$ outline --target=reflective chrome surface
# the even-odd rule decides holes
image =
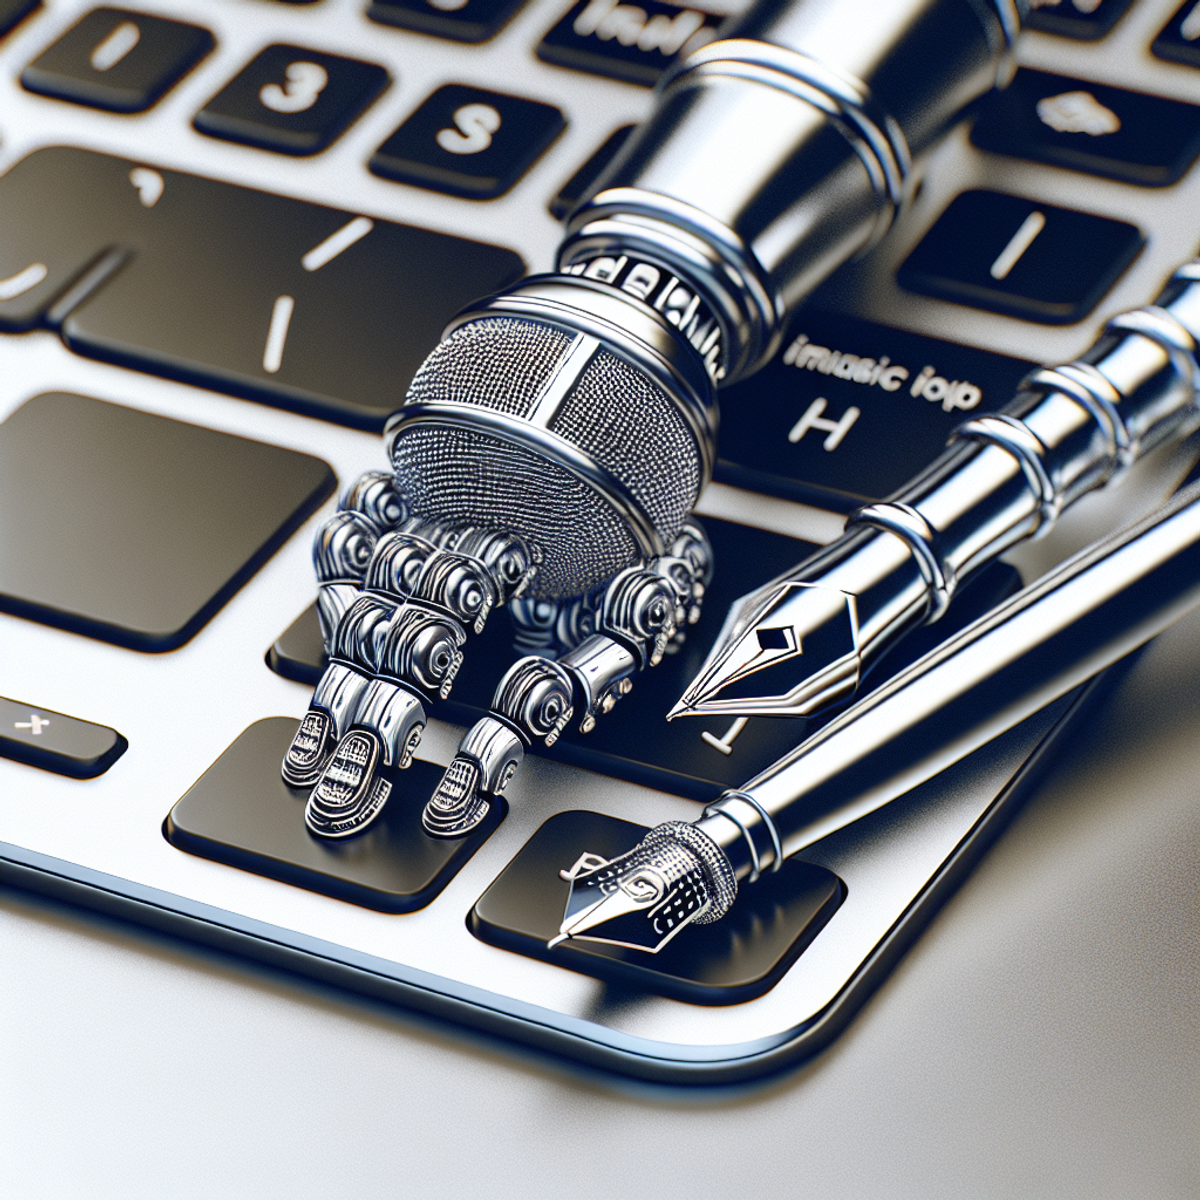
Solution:
[[[598,251],[647,253],[666,263],[703,291],[724,325],[727,382],[754,371],[776,350],[785,312],[838,265],[882,236],[912,189],[911,156],[927,151],[969,103],[993,87],[1009,53],[1018,13],[1003,2],[994,8],[961,0],[909,0],[881,5],[865,0],[768,0],[722,31],[726,37],[693,53],[664,80],[657,116],[630,139],[588,200],[569,219],[570,235],[558,254],[561,267]]]
[[[1079,554],[879,687],[787,756],[730,794],[728,818],[724,799],[712,805],[699,825],[731,854],[738,876],[757,875],[782,856],[787,857],[908,792],[1053,702],[1185,616],[1200,602],[1200,483],[1190,485],[1157,514]]]
[[[828,620],[822,600],[829,588],[851,596],[858,629],[855,647],[862,672],[918,624],[935,622],[945,613],[961,581],[1023,540],[1046,536],[1064,509],[1088,492],[1118,479],[1141,457],[1161,444],[1187,436],[1196,425],[1200,312],[1200,259],[1180,266],[1154,304],[1112,317],[1099,341],[1078,362],[1033,371],[1014,400],[998,414],[976,416],[957,428],[946,453],[889,501],[862,508],[850,516],[845,536],[786,575],[739,599],[701,671],[672,714],[703,713],[809,715],[849,696],[847,689],[830,689],[826,678],[841,662],[794,654],[795,683],[786,694],[747,695],[744,679],[779,660],[757,653],[757,630],[787,628],[795,647]],[[736,699],[722,694],[733,683],[740,684]]]
[[[587,1131],[634,1139],[654,1123],[661,1160],[689,1187],[742,1188],[746,1157],[710,1153],[736,1137],[780,1190],[803,1176],[815,1193],[1006,1196],[1021,1185],[1062,1195],[1168,1193],[1193,1177],[1194,906],[1196,621],[1158,640],[1122,690],[1069,743],[1059,771],[830,1054],[753,1092],[648,1090],[464,1032],[226,956],[6,891],[4,1010],[19,1040],[8,1042],[10,1179],[28,1195],[162,1193],[164,1179],[186,1192],[201,1154],[224,1190],[386,1193],[398,1152],[430,1195],[494,1183],[498,1195],[557,1195],[563,1179],[545,1166]],[[175,930],[180,935],[332,979],[510,1036],[653,1072],[677,1053],[739,1069],[762,1047],[816,1046],[848,978],[860,1001],[894,960],[916,896],[975,828],[977,797],[1000,788],[1022,756],[1007,744],[954,777],[915,813],[894,804],[812,854],[849,882],[848,900],[794,974],[762,1000],[720,1012],[650,998],[631,1004],[593,980],[480,945],[465,930],[463,914],[544,818],[572,806],[646,823],[696,817],[694,802],[531,757],[516,784],[510,817],[434,907],[395,919],[176,852],[158,832],[166,810],[246,726],[266,714],[304,715],[309,691],[266,670],[262,653],[313,596],[310,536],[331,505],[285,546],[192,644],[153,658],[0,615],[8,690],[120,728],[132,749],[106,777],[80,784],[0,760],[3,878]],[[362,212],[518,247],[534,269],[550,269],[561,229],[540,206],[617,124],[643,119],[650,97],[640,89],[538,63],[528,50],[566,5],[534,0],[495,41],[472,50],[478,83],[557,100],[569,85],[569,128],[513,194],[481,206],[369,176],[361,164],[424,94],[463,71],[460,45],[367,25],[357,3],[212,5],[205,14],[219,50],[148,115],[119,121],[22,93],[17,71],[92,4],[67,0],[0,43],[0,168],[40,145],[78,143],[343,207],[349,178]],[[1200,176],[1160,193],[984,154],[956,132],[940,150],[910,211],[870,255],[842,271],[824,301],[888,323],[1050,363],[1078,357],[1109,315],[1145,303],[1195,246]],[[1153,228],[1154,240],[1085,323],[1044,328],[900,292],[893,271],[957,190],[1000,182],[1009,190],[1091,210]],[[397,87],[324,156],[295,162],[217,142],[190,129],[191,115],[265,44],[296,40],[391,64]],[[0,412],[53,386],[320,455],[347,481],[382,464],[377,437],[75,356],[48,334],[6,339]],[[1029,35],[1017,51],[1025,64],[1200,101],[1198,73],[1152,59],[1144,48],[1178,5],[1142,0],[1100,44]],[[1121,488],[1085,498],[1048,538],[1021,550],[1030,573],[1160,496],[1183,468],[1163,458],[1137,465]],[[800,505],[712,485],[700,511],[823,541],[837,536],[840,520]],[[330,1141],[311,1155],[312,1089],[364,1098],[362,1139]],[[450,1109],[473,1127],[473,1149],[435,1156]],[[432,721],[421,754],[448,765],[462,732]],[[195,4],[157,0],[154,11],[188,20]]]

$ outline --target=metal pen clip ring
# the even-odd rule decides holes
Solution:
[[[1039,524],[1034,537],[1044,536],[1055,523],[1061,508],[1061,499],[1042,461],[1043,447],[1029,427],[1017,419],[1003,414],[992,414],[969,420],[953,432],[952,439],[976,439],[989,442],[1010,454],[1020,465],[1033,491],[1039,507]]]
[[[1128,468],[1136,457],[1132,439],[1118,407],[1122,396],[1112,383],[1092,364],[1076,362],[1055,367],[1035,370],[1021,382],[1021,391],[1034,385],[1062,393],[1085,409],[1096,422],[1105,437],[1112,466],[1104,478],[1109,481]]]
[[[1110,331],[1138,334],[1156,343],[1169,354],[1176,353],[1186,358],[1194,390],[1200,391],[1200,363],[1196,362],[1199,349],[1195,336],[1168,310],[1158,305],[1149,305],[1141,308],[1118,314],[1108,322],[1106,328]]]
[[[956,583],[953,573],[946,568],[935,548],[937,534],[926,518],[915,508],[907,504],[892,502],[882,502],[863,507],[850,515],[846,523],[847,530],[854,524],[867,524],[891,533],[900,538],[909,548],[928,589],[930,606],[925,622],[937,621],[944,614],[954,594]]]
[[[748,804],[757,813],[771,840],[773,860],[766,870],[770,873],[778,872],[784,859],[781,839],[772,819],[764,807],[749,793],[735,789],[730,789],[723,793],[719,800],[704,813],[718,813],[732,821],[741,831],[749,847],[752,863],[752,871],[747,882],[755,882],[761,875],[761,859],[751,831],[735,813],[726,809],[722,804],[727,800],[740,800]]]

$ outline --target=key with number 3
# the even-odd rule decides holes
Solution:
[[[383,66],[290,45],[272,45],[261,52],[196,114],[193,125],[205,134],[285,154],[304,156],[325,150],[379,96],[389,83],[389,74]]]

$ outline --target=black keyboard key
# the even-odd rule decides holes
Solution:
[[[4,36],[28,16],[40,7],[40,0],[0,0],[0,37]]]
[[[538,57],[549,63],[649,87],[654,85],[672,62],[715,39],[723,16],[650,0],[640,0],[637,5],[621,3],[616,0],[579,0],[547,34],[537,48]]]
[[[888,497],[939,455],[954,428],[975,413],[995,411],[1014,396],[1018,385],[1033,363],[845,316],[801,308],[773,361],[747,381],[721,392],[722,424],[716,478],[725,482],[843,512]]]
[[[47,149],[28,156],[0,180],[0,329],[26,329],[40,321],[59,325],[67,344],[83,353],[375,430],[402,401],[407,384],[448,321],[462,306],[520,276],[522,261],[511,251],[80,150]]]
[[[462,42],[477,43],[490,39],[505,25],[522,5],[525,0],[374,0],[368,5],[367,14],[370,19],[385,24]]]
[[[565,811],[545,822],[480,898],[468,918],[468,926],[479,940],[558,965],[692,1003],[719,1005],[739,1003],[763,994],[779,981],[837,909],[846,893],[842,881],[828,869],[793,858],[749,888],[740,889],[729,913],[714,925],[692,924],[656,954],[575,939],[547,950],[547,942],[558,934],[569,886],[558,873],[573,866],[584,852],[612,858],[633,848],[647,832],[646,827],[588,811]]]
[[[105,286],[62,322],[66,344],[81,352],[375,430],[401,404],[408,383],[451,316],[464,305],[520,274],[520,260],[510,251],[183,175],[168,174],[160,228],[142,251]]]
[[[458,840],[433,839],[423,832],[420,817],[424,801],[440,780],[443,768],[417,758],[408,769],[390,774],[394,791],[379,820],[360,836],[333,844],[309,834],[303,822],[306,793],[290,790],[280,778],[280,764],[298,724],[294,720],[279,717],[261,720],[247,728],[172,808],[163,827],[169,843],[191,853],[379,911],[398,913],[423,908],[442,890],[504,818],[503,803],[470,838]]]
[[[273,45],[263,50],[194,117],[194,126],[205,134],[286,154],[309,156],[325,149],[379,96],[389,83],[389,74],[383,66],[290,45]]]
[[[663,717],[698,670],[730,604],[754,581],[763,582],[798,562],[817,547],[791,538],[706,517],[703,523],[713,543],[718,569],[706,595],[701,620],[690,631],[682,649],[636,679],[630,697],[602,718],[590,734],[579,734],[577,721],[569,725],[550,750],[537,746],[538,753],[701,800],[712,800],[726,787],[735,786],[794,746],[803,732],[803,722],[787,719],[755,719],[742,727],[724,751],[703,738],[706,732],[714,741],[724,738],[731,722],[726,718],[667,721]],[[434,705],[433,714],[463,724],[471,723],[489,709],[496,684],[518,655],[512,647],[512,628],[504,614],[495,614],[482,635],[471,639],[450,699]],[[291,679],[316,682],[325,660],[314,609],[307,611],[281,637],[268,655],[268,664]]]
[[[1151,46],[1152,52],[1159,58],[1200,68],[1200,0],[1186,0],[1156,37]]]
[[[705,597],[702,615],[679,650],[636,678],[631,695],[598,721],[592,733],[580,734],[577,722],[570,724],[551,749],[536,748],[549,757],[706,802],[761,770],[798,744],[809,726],[802,718],[759,718],[732,721],[728,718],[680,719],[667,724],[664,716],[699,670],[731,604],[751,587],[787,570],[818,548],[782,535],[707,517],[702,520],[713,546],[717,571]],[[497,683],[518,655],[513,649],[511,626],[502,614],[495,614],[481,635],[470,640],[449,700],[435,703],[431,714],[461,724],[471,724],[488,709]],[[883,661],[870,679],[880,679],[905,665],[1016,590],[1020,582],[1013,567],[997,563],[968,584],[947,619],[910,637],[896,653]],[[326,664],[314,606],[303,613],[268,652],[268,664],[284,677],[314,685]]]
[[[36,767],[74,778],[93,778],[107,771],[129,746],[126,739],[114,729],[59,713],[0,697],[0,755]]]
[[[1032,10],[1025,22],[1026,27],[1079,40],[1097,40],[1106,35],[1129,8],[1132,0],[1034,0]]]
[[[26,157],[0,179],[0,330],[12,332],[28,330],[44,320],[55,301],[70,291],[78,295],[81,280],[94,284],[120,265],[121,255],[114,248],[133,241],[147,207],[157,202],[162,180],[159,174],[120,159],[64,148],[47,148]]]
[[[897,282],[909,290],[1046,324],[1068,324],[1084,318],[1137,255],[1144,243],[1140,231],[1131,224],[1010,195],[980,190],[961,194],[955,198],[899,269]]]
[[[527,99],[451,83],[436,90],[377,150],[369,162],[371,172],[386,178],[473,199],[492,199],[509,190],[566,126],[562,113],[556,107]]]
[[[133,113],[148,109],[215,47],[211,33],[200,27],[124,9],[101,8],[91,11],[22,71],[21,83],[28,91],[114,112]]]
[[[195,634],[333,490],[336,482],[329,465],[310,456],[77,395],[54,393],[31,398],[0,426],[0,610],[139,650],[157,652],[176,648]]]
[[[984,150],[1030,159],[1146,186],[1167,186],[1179,180],[1200,154],[1200,106],[1023,68],[1008,87],[988,98],[972,131],[972,142]]]
[[[562,187],[549,204],[549,210],[556,219],[562,220],[592,191],[592,186],[616,156],[634,129],[635,125],[626,125],[616,130]]]

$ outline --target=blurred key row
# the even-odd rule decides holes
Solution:
[[[525,264],[507,249],[92,152],[56,146],[35,152],[0,177],[0,332],[52,328],[78,353],[369,430],[380,430],[445,325],[463,306],[518,279]],[[927,461],[965,410],[1005,403],[1023,364],[882,328],[830,323],[805,306],[772,364],[723,397],[722,461],[730,479],[786,494],[817,490],[823,506],[844,510],[852,497],[880,497]],[[1134,225],[981,189],[957,196],[900,268],[899,281],[914,290],[1043,322],[1073,322],[1086,314],[1139,252],[1144,238]],[[871,447],[887,443],[890,456],[873,462]],[[897,407],[893,393],[921,402]],[[879,419],[892,429],[880,442]]]
[[[507,192],[566,126],[562,113],[554,105],[455,83],[435,90],[395,131],[370,159],[369,169],[384,177],[479,200]],[[262,50],[194,116],[194,126],[204,134],[288,155],[313,155],[330,146],[388,87],[392,78],[384,66],[293,45],[275,44]],[[90,12],[24,69],[20,79],[27,91],[126,115],[147,110],[214,47],[213,35],[200,27],[128,10],[103,8]]]
[[[509,250],[92,152],[59,147],[36,151],[0,178],[0,331],[19,332],[41,326],[57,329],[68,346],[81,353],[375,431],[400,404],[409,381],[450,318],[464,305],[518,278],[522,260]]]
[[[204,133],[286,154],[309,155],[325,149],[387,88],[391,77],[384,66],[285,43],[266,47],[202,108],[193,122]],[[40,94],[121,113],[147,110],[214,48],[215,40],[205,28],[132,10],[104,7],[87,13],[22,71],[22,85]],[[718,21],[713,15],[647,0],[644,7],[622,6],[614,0],[579,0],[547,34],[536,50],[544,61],[646,85],[654,84],[669,63],[717,36]],[[1143,128],[1157,129],[1160,115],[1170,136],[1183,117],[1168,101],[1121,92],[1093,83],[1090,93],[1070,90],[1071,81],[1024,70],[1001,105],[993,104],[988,148],[1021,154],[1047,132],[1104,137],[1112,133],[1113,113],[1123,131],[1117,158],[1138,160],[1136,145]],[[535,102],[476,90],[447,115],[431,96],[393,136],[414,140],[428,125],[447,142],[424,138],[417,154],[422,160],[439,147],[463,157],[484,151],[495,154],[500,143],[521,141],[532,162],[562,125],[540,140],[523,111]],[[369,15],[380,21],[470,42],[492,34],[516,7],[514,0],[471,0],[451,6],[444,0],[372,4]],[[1127,0],[1063,0],[1035,7],[1031,22],[1039,28],[1110,28]],[[1155,41],[1155,52],[1177,61],[1195,61],[1194,43],[1200,36],[1200,9],[1185,4]],[[1061,85],[1058,95],[1091,95],[1069,112],[1044,115],[1049,96],[1028,93]],[[1049,161],[1092,171],[1092,160],[1114,157],[1107,144],[1099,156],[1073,155],[1067,147]],[[1116,177],[1153,185],[1171,181],[1156,160],[1148,175],[1116,172]],[[445,162],[433,162],[423,174],[380,172],[427,186]],[[10,25],[31,11],[27,0],[8,0]],[[1022,130],[1017,143],[1003,137],[1003,124],[1011,118]],[[519,140],[507,131],[509,123],[521,127]],[[460,194],[489,195],[472,185]],[[1123,118],[1121,108],[1137,110]]]

